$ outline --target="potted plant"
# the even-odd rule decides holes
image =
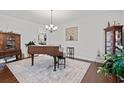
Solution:
[[[113,70],[113,66],[115,62],[116,58],[115,60],[115,55],[110,54],[106,54],[104,55],[105,57],[104,64],[102,66],[98,67],[97,73],[100,73],[108,77],[112,77],[114,75]]]
[[[124,60],[119,60],[121,61],[116,62],[113,67],[113,71],[117,77],[118,77],[122,80],[124,80]]]
[[[124,79],[124,50],[122,46],[121,47],[117,47],[117,50],[118,48],[119,52],[115,54],[107,54],[103,55],[105,56],[104,64],[100,67],[98,67],[97,73],[100,73],[106,76],[112,77],[114,77],[112,76],[117,77],[121,79]]]
[[[27,47],[31,45],[35,45],[35,42],[34,41],[30,41],[26,44],[24,45]],[[31,55],[27,53],[27,57],[31,57]]]
[[[24,45],[27,47],[31,45],[35,45],[35,42],[34,41],[30,41],[26,44]]]

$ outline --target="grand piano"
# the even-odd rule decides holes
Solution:
[[[63,52],[59,51],[59,46],[55,46],[51,45],[53,46],[49,45],[37,46],[38,45],[33,45],[28,47],[28,52],[31,56],[32,66],[34,65],[34,54],[46,54],[52,56],[53,56],[54,60],[54,71],[56,71],[57,58],[63,56]]]

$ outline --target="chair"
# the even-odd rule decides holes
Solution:
[[[67,57],[72,58],[74,58],[74,47],[67,47]]]
[[[66,57],[64,56],[59,56],[58,59],[58,67],[59,69],[59,65],[64,65],[64,69],[66,66]]]
[[[59,56],[58,59],[58,69],[60,65],[64,65],[64,69],[66,66],[66,53],[64,53],[64,51],[63,47],[60,46],[59,51],[62,52],[63,52],[63,56]]]

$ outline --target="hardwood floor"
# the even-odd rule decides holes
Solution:
[[[102,64],[98,63],[91,63],[91,65],[88,70],[83,79],[81,82],[82,83],[116,83],[116,79],[115,78],[113,79],[109,77],[106,77],[102,75],[97,73],[97,67],[98,67]]]
[[[17,79],[15,77],[8,68],[5,64],[0,64],[0,83],[18,83]]]
[[[102,64],[96,63],[94,63],[92,62],[90,67],[89,68],[82,81],[80,82],[83,83],[115,83],[116,81],[117,80],[108,79],[110,78],[105,78],[105,77],[101,75],[96,73],[97,69],[97,67],[101,65]],[[3,83],[18,83],[18,81],[8,68],[5,64],[0,64],[0,82]]]

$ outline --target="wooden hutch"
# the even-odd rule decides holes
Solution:
[[[21,35],[19,34],[14,33],[10,32],[0,32],[0,58],[8,57],[15,56],[16,56],[17,61],[19,59],[21,59],[21,47],[20,49],[21,43],[20,45],[21,40],[20,39]]]
[[[113,53],[114,54],[118,52],[117,46],[118,47],[120,45],[122,45],[122,36],[123,26],[122,25],[118,25],[116,26],[115,24],[114,26],[110,26],[104,29],[105,31],[105,54],[108,53]]]

